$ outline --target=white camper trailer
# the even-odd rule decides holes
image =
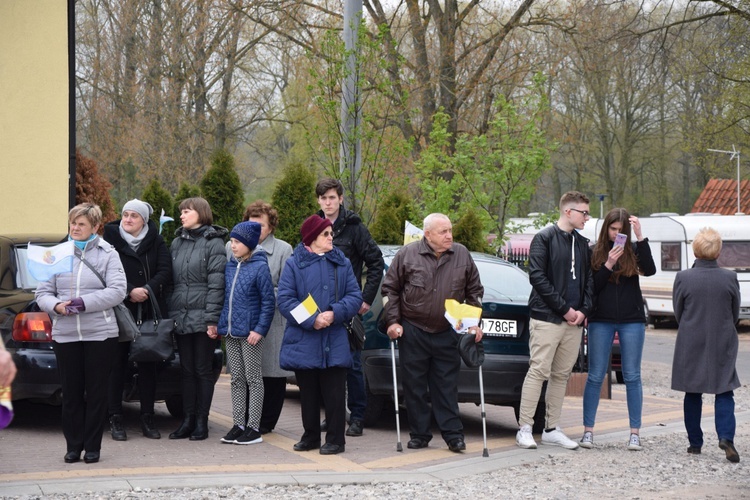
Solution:
[[[718,262],[720,266],[737,272],[741,294],[740,319],[750,319],[750,216],[739,215],[690,214],[682,216],[674,214],[653,214],[652,216],[639,218],[641,223],[643,236],[648,238],[657,271],[654,276],[641,278],[640,284],[644,299],[648,322],[655,325],[661,321],[674,319],[672,296],[673,285],[677,272],[692,267],[695,259],[692,249],[692,241],[699,230],[705,227],[711,227],[721,234],[723,245]],[[603,220],[599,219],[595,225],[595,238],[599,234]]]

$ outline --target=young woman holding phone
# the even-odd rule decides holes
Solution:
[[[627,448],[636,451],[642,449],[639,434],[642,410],[642,387],[640,371],[646,321],[642,295],[639,283],[639,275],[652,276],[656,271],[648,242],[642,235],[640,221],[622,208],[613,208],[605,216],[599,237],[593,249],[592,266],[594,281],[594,309],[588,320],[588,342],[589,372],[584,394],[583,411],[584,433],[579,443],[582,448],[593,448],[593,430],[603,381],[609,366],[609,361],[615,333],[619,335],[623,376],[626,387],[627,402],[631,432]],[[618,234],[624,234],[627,238],[623,245],[615,244]],[[631,242],[631,236],[634,232],[637,242]]]

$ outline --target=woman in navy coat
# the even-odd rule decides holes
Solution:
[[[294,371],[300,391],[301,409],[304,433],[300,441],[294,445],[295,452],[320,448],[320,454],[337,454],[345,451],[345,390],[347,369],[351,366],[351,357],[346,325],[358,311],[362,301],[362,294],[349,261],[340,250],[333,247],[331,223],[328,219],[313,215],[305,220],[301,227],[302,243],[295,248],[291,258],[287,260],[279,281],[277,301],[279,310],[287,320],[280,356],[280,368]],[[321,402],[325,407],[325,417],[328,423],[325,442],[321,448],[320,409]],[[306,309],[310,302],[308,297],[312,297],[315,306]]]

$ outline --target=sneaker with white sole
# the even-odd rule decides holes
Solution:
[[[579,442],[580,447],[584,448],[589,449],[593,448],[593,433],[590,431],[585,431],[580,441]]]
[[[520,448],[529,449],[537,449],[537,444],[533,437],[532,430],[531,426],[527,425],[522,425],[518,431],[516,438],[517,444]]]
[[[559,446],[567,449],[574,450],[579,447],[578,443],[568,438],[558,426],[553,430],[548,432],[545,430],[542,434],[542,444],[548,445]]]
[[[631,433],[629,441],[627,447],[628,450],[634,451],[638,451],[642,450],[642,445],[641,447],[640,439],[638,434]]]
[[[235,424],[225,436],[221,438],[221,442],[229,444],[233,444],[237,438],[243,435],[244,429],[236,425]]]
[[[261,434],[256,430],[251,428],[247,428],[243,434],[235,439],[234,444],[241,445],[246,445],[259,443],[263,441]]]

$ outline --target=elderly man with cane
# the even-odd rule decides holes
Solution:
[[[452,452],[460,452],[466,449],[461,421],[458,413],[457,388],[461,361],[458,349],[459,336],[445,317],[445,300],[450,299],[480,307],[483,289],[477,268],[468,251],[463,245],[453,242],[451,222],[446,215],[435,213],[424,218],[424,238],[400,249],[388,270],[382,286],[382,294],[387,297],[386,314],[387,335],[392,339],[398,339],[405,400],[410,424],[410,440],[406,446],[411,449],[426,448],[433,436],[430,430],[431,417],[433,413],[443,438]],[[474,334],[477,342],[482,339],[482,329],[473,326],[468,333]]]

